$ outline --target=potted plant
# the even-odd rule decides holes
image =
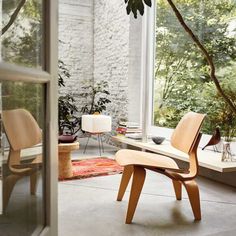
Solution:
[[[80,122],[80,118],[75,115],[75,113],[79,111],[75,104],[75,100],[71,94],[65,94],[67,95],[63,95],[59,96],[58,101],[58,120],[59,138],[59,142],[73,142],[77,139],[75,134],[79,131],[78,125]],[[70,74],[63,61],[59,60],[58,67],[59,65],[58,82],[58,86],[64,88],[65,84],[64,80],[70,78]]]
[[[59,96],[58,101],[58,111],[59,115],[58,120],[59,138],[59,142],[71,142],[75,141],[76,137],[76,133],[80,130],[81,124],[81,117],[79,117],[75,114],[79,111],[75,104],[75,100],[72,94],[68,94],[63,95]],[[79,96],[85,99],[85,105],[81,109],[81,114],[89,114],[100,113],[106,109],[106,104],[112,102],[106,97],[110,94],[108,90],[108,83],[105,81],[100,81],[94,85],[82,86],[82,91]],[[65,87],[65,80],[70,78],[70,74],[63,61],[59,60],[58,67],[59,67],[58,80],[58,87]]]
[[[106,106],[109,102],[110,104],[112,102],[107,98],[110,94],[108,90],[108,82],[103,80],[99,82],[98,82],[93,85],[83,86],[82,87],[83,92],[81,94],[80,92],[80,97],[86,99],[86,105],[85,105],[81,108],[81,112],[87,114],[101,113],[106,110]]]

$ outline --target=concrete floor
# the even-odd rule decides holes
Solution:
[[[206,235],[227,236],[231,236],[236,235],[236,188],[229,187],[201,177],[197,179],[200,189],[201,198],[202,218],[201,222],[195,222],[185,190],[183,192],[183,201],[176,201],[171,181],[167,177],[154,173],[148,171],[145,183],[133,221],[133,224],[128,225],[124,224],[126,212],[129,192],[127,192],[122,202],[117,202],[116,197],[120,181],[121,175],[116,175],[92,178],[80,180],[61,182],[59,184],[59,236],[72,236],[76,235],[85,236],[118,236],[122,235],[149,236],[159,236],[197,235],[202,236]],[[85,156],[82,152],[85,140],[80,139],[81,149],[73,155],[73,159],[81,159],[90,157],[99,156],[96,142],[92,141]],[[107,147],[104,156],[113,157],[116,150],[112,147]]]
[[[43,196],[41,176],[39,176],[39,181],[36,195],[30,195],[29,187],[30,185],[29,181],[29,177],[25,177],[19,180],[16,184],[11,195],[7,210],[3,215],[0,215],[0,236],[31,236],[36,229],[38,233],[43,229],[44,221],[44,215],[43,208],[44,210],[43,201]]]

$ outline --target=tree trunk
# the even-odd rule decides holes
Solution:
[[[221,86],[218,79],[217,78],[215,72],[215,66],[212,58],[206,49],[197,37],[193,32],[188,26],[185,22],[181,14],[175,5],[172,0],[167,0],[169,4],[174,12],[178,20],[184,29],[194,42],[200,50],[206,59],[209,65],[210,69],[210,77],[212,81],[213,81],[215,85],[217,90],[226,103],[230,106],[231,110],[236,114],[236,106],[231,100],[225,93],[221,87]]]
[[[16,19],[21,9],[24,5],[26,1],[27,0],[21,0],[13,13],[10,18],[9,22],[3,27],[1,31],[2,32],[1,36],[2,35],[9,29]]]

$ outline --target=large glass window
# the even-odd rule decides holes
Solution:
[[[2,28],[2,34],[1,38],[2,44],[2,60],[6,62],[12,63],[29,67],[37,68],[42,69],[42,62],[43,54],[42,56],[43,40],[42,28],[43,22],[43,15],[42,0],[2,0],[2,20],[1,24]]]
[[[174,128],[184,113],[190,110],[197,112],[208,113],[208,118],[204,126],[205,133],[211,133],[216,126],[220,126],[224,136],[236,136],[236,121],[235,116],[229,107],[218,93],[214,84],[210,78],[209,69],[207,62],[199,50],[191,40],[178,21],[167,1],[163,0],[157,0],[156,3],[155,68],[153,107],[153,125],[163,127]],[[236,0],[217,0],[213,1],[203,0],[196,0],[190,1],[180,0],[176,0],[175,3],[186,22],[204,45],[212,56],[216,67],[217,76],[225,92],[234,103],[236,100],[236,14]]]
[[[57,235],[57,128],[57,101],[56,97],[57,73],[57,1],[51,0],[0,0],[0,24],[1,28],[0,43],[0,156],[0,235]]]
[[[1,107],[0,111],[2,124],[0,132],[1,140],[0,145],[1,149],[0,160],[0,183],[1,187],[0,192],[0,231],[5,235],[31,235],[35,232],[40,233],[45,225],[45,171],[44,143],[43,139],[45,132],[45,93],[44,85],[21,82],[2,81],[0,84],[1,90],[1,94],[0,99],[1,103]]]

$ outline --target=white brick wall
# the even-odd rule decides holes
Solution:
[[[123,1],[113,0],[96,0],[94,3],[94,81],[103,80],[108,81],[111,94],[112,103],[108,105],[108,114],[112,115],[113,119],[113,125],[115,126],[117,121],[121,118],[128,118],[127,104],[128,94],[128,77],[129,55],[129,17],[126,13],[124,3]]]
[[[127,16],[124,1],[120,0],[59,0],[59,38],[62,42],[59,45],[59,56],[68,67],[72,77],[66,83],[66,88],[61,88],[60,93],[70,92],[75,96],[78,108],[85,102],[77,96],[81,90],[81,85],[87,80],[91,83],[95,83],[96,81],[105,80],[109,82],[110,100],[113,102],[107,106],[107,113],[113,117],[113,125],[116,126],[116,122],[121,118],[129,118],[132,120],[139,121],[140,93],[140,66],[141,24],[141,20],[130,20],[130,16]]]
[[[66,83],[66,87],[60,89],[60,94],[69,92],[73,94],[76,100],[77,106],[80,107],[83,103],[82,99],[77,96],[80,92],[80,88],[84,81],[87,80],[91,83],[93,83],[93,16],[93,0],[59,0],[59,57],[67,66],[72,77],[64,83]]]

